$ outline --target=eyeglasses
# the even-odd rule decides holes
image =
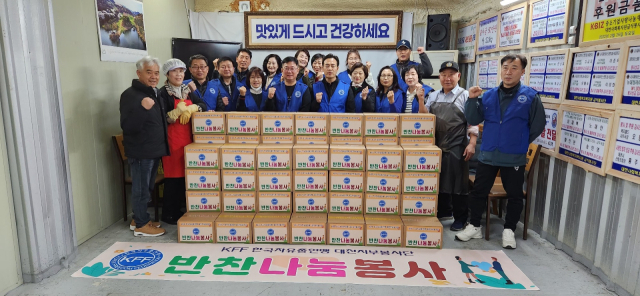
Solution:
[[[196,70],[203,70],[209,67],[207,66],[201,66],[197,67],[194,66],[190,67],[191,69]]]
[[[298,70],[299,69],[295,68],[284,67],[283,70],[286,71],[290,72],[294,72]]]

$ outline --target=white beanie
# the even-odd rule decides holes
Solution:
[[[166,75],[172,70],[179,68],[182,68],[186,70],[186,67],[185,63],[178,59],[169,59],[163,64],[162,69],[163,73]]]

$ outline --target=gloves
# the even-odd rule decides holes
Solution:
[[[173,110],[167,113],[167,115],[173,122],[177,121],[180,116],[182,112],[182,111],[176,108],[176,109]]]
[[[177,104],[176,110],[177,109],[179,109],[181,113],[187,110],[187,108],[186,104],[183,99]]]
[[[194,104],[195,105],[190,105],[186,107],[186,109],[180,116],[180,123],[184,125],[189,123],[191,116],[191,114],[199,111],[199,106]]]

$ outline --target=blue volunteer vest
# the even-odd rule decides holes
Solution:
[[[349,75],[347,70],[344,71],[339,73],[337,77],[338,77],[339,80],[344,82],[350,85],[352,80],[351,79]]]
[[[355,113],[362,113],[362,105],[363,101],[362,96],[362,90],[354,94],[356,109]],[[368,91],[376,91],[372,89],[371,89]]]
[[[318,112],[345,113],[345,107],[347,99],[350,85],[340,80],[338,80],[338,84],[335,91],[329,101],[327,92],[324,86],[323,80],[316,82],[313,86],[314,93],[321,92],[322,94],[322,100]],[[315,93],[313,96],[315,97]]]
[[[197,88],[194,93],[205,102],[207,106],[207,110],[216,110],[217,100],[218,94],[220,90],[220,86],[219,81],[215,80],[211,80],[207,82],[207,87],[205,92],[203,95]],[[183,84],[187,85],[193,80],[191,79],[187,80],[183,80]]]
[[[382,95],[378,95],[376,92],[375,112],[378,113],[391,113],[391,105],[388,100],[386,93],[382,93]],[[402,92],[403,91],[399,90],[394,93],[394,97],[398,97]]]
[[[501,116],[500,100],[498,92],[499,86],[489,90],[482,96],[482,102],[484,109],[484,127],[483,140],[481,146],[481,151],[493,151],[497,149],[502,153],[515,154],[526,154],[529,144],[529,113],[532,103],[537,91],[525,85],[521,85],[511,102],[505,111],[504,116]]]
[[[405,92],[407,91],[408,86],[405,82],[397,66],[398,65],[394,63],[391,67],[394,71],[398,77],[398,84],[401,90]],[[415,65],[420,65],[419,63],[412,61],[408,61],[408,65],[406,66]]]
[[[239,93],[238,89],[245,85],[236,79],[236,88],[232,90],[232,94],[229,94],[224,86],[221,81],[216,79],[220,85],[220,92],[222,96],[223,97],[227,96],[225,97],[229,98],[229,105],[226,106],[224,110],[225,111],[229,112],[230,111],[236,111],[236,105],[239,98]],[[247,88],[247,92],[249,92],[249,88]]]
[[[274,86],[276,89],[276,93],[274,98],[276,101],[276,108],[278,112],[298,112],[301,106],[302,102],[302,98],[306,90],[309,89],[307,85],[299,81],[297,81],[291,98],[291,102],[289,104],[286,88],[284,81],[282,81]],[[266,99],[263,103],[263,107],[266,103]]]
[[[273,79],[269,85],[265,85],[265,90],[268,90],[269,87],[274,87],[276,85],[281,82],[282,77],[282,73],[278,73],[274,75]]]
[[[262,107],[257,105],[253,96],[262,96],[262,99],[261,104],[265,104],[263,102],[267,99],[268,93],[264,90],[261,94],[257,95],[250,93],[250,90],[248,89],[245,95],[245,103],[248,112],[260,112]]]

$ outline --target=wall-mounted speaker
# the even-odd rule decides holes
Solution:
[[[435,15],[429,15],[427,25],[427,35],[426,39],[427,43],[426,50],[449,50],[450,45],[451,31],[451,27],[450,14],[439,14]]]

